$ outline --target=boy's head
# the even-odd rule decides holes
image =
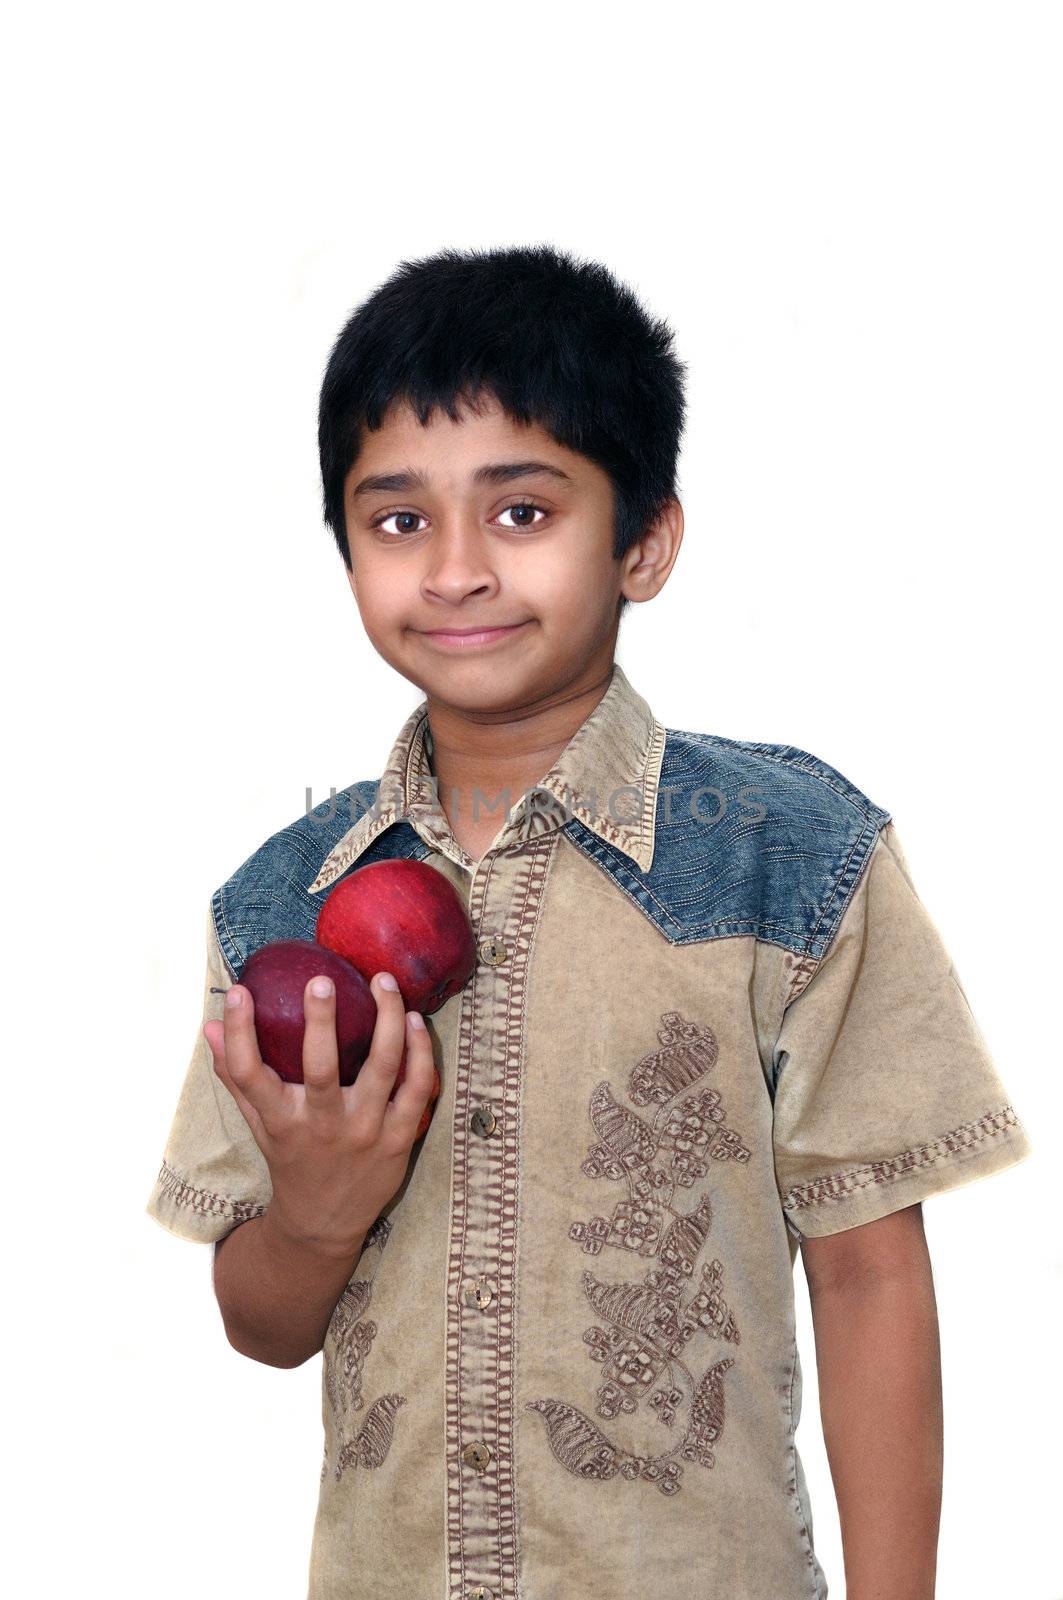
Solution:
[[[517,663],[560,666],[593,656],[611,660],[620,618],[631,599],[648,600],[664,585],[678,550],[684,518],[676,496],[677,461],[684,420],[683,371],[666,324],[652,319],[602,265],[579,262],[545,245],[486,251],[450,251],[400,266],[350,317],[333,346],[319,397],[319,443],[325,512],[373,646],[400,672],[422,687],[466,685],[480,704],[488,681],[498,689]],[[522,624],[509,638],[475,650],[449,650],[426,636],[431,630]]]

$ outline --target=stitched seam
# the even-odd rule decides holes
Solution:
[[[877,1184],[889,1184],[916,1172],[928,1169],[975,1149],[987,1140],[1001,1137],[1009,1128],[1019,1125],[1013,1106],[1007,1105],[972,1122],[962,1124],[928,1142],[885,1159],[860,1166],[844,1173],[824,1175],[790,1188],[783,1198],[784,1209],[797,1210],[842,1200]]]
[[[643,756],[641,773],[638,782],[642,797],[642,803],[638,836],[638,842],[640,851],[647,840],[650,826],[655,821],[658,783],[651,796],[649,789],[648,775],[657,752],[663,749],[666,742],[666,733],[662,725],[654,718],[648,745]]]
[[[805,1550],[806,1560],[814,1581],[814,1556],[812,1540],[804,1515],[797,1484],[797,1453],[793,1413],[793,1394],[798,1358],[798,1351],[795,1328],[791,1327],[792,1358],[788,1399],[788,1446],[790,1457],[791,1476],[789,1482],[792,1505],[796,1515]],[[820,1593],[818,1584],[814,1591],[817,1600]]]
[[[211,899],[211,913],[214,920],[216,935],[218,931],[218,918],[219,912],[224,930],[224,937],[234,950],[238,949],[227,919],[225,904],[224,884],[216,892]],[[235,981],[237,976],[220,937],[218,941],[224,964]]]
[[[232,1217],[243,1222],[266,1211],[266,1204],[243,1200],[197,1187],[186,1179],[164,1159],[160,1168],[157,1180],[162,1194],[176,1206],[189,1209],[199,1214]]]
[[[863,832],[853,843],[848,856],[842,868],[837,873],[833,890],[817,921],[808,937],[808,942],[810,947],[835,899],[841,884],[859,846],[866,836]],[[841,907],[842,913],[864,877],[873,855],[876,841],[874,839]],[[839,928],[842,918],[839,913],[823,956],[829,951]]]
[[[707,936],[722,928],[734,928],[734,932],[723,937],[756,936],[759,929],[771,929],[791,936],[808,953],[809,936],[799,932],[790,924],[766,918],[719,918],[712,922],[691,931]],[[599,858],[597,851],[580,843],[570,825],[566,824],[559,830],[584,857],[593,862],[634,906],[646,916],[647,908]],[[681,931],[682,925],[644,881],[639,888],[659,911],[670,927]],[[596,833],[594,838],[617,858],[623,853],[604,843]],[[780,939],[767,941],[789,949],[794,948]]]

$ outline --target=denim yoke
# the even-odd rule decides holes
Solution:
[[[828,949],[879,833],[891,817],[828,763],[794,746],[667,729],[657,800],[654,857],[647,873],[572,815],[562,827],[574,844],[597,864],[668,942],[676,946],[746,935],[781,947],[814,965]],[[269,838],[212,896],[212,910],[221,950],[235,981],[249,956],[262,945],[281,939],[312,939],[323,898],[308,891],[324,856],[375,801],[379,782],[363,779]],[[355,868],[388,858],[425,859],[432,851],[407,821],[401,820],[381,832],[359,857]]]

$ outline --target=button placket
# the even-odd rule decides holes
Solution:
[[[513,1432],[516,1425],[512,1312],[516,1253],[516,1134],[523,1063],[524,988],[532,939],[552,852],[545,848],[497,855],[471,880],[468,911],[476,936],[477,963],[462,998],[457,1053],[447,1328],[448,1558],[452,1593],[511,1600],[516,1591],[517,1544],[513,1474]]]

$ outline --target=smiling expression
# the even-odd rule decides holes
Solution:
[[[424,427],[406,402],[391,407],[378,431],[364,430],[358,459],[346,477],[344,498],[351,569],[348,576],[367,635],[382,658],[419,687],[466,708],[522,703],[523,691],[559,686],[595,663],[607,668],[615,645],[619,596],[646,600],[662,586],[679,547],[683,514],[673,501],[674,543],[664,562],[652,538],[615,561],[612,555],[614,504],[611,480],[595,462],[561,445],[540,425],[517,423],[488,392],[454,421],[438,409]],[[448,630],[466,633],[465,639],[446,636]]]

